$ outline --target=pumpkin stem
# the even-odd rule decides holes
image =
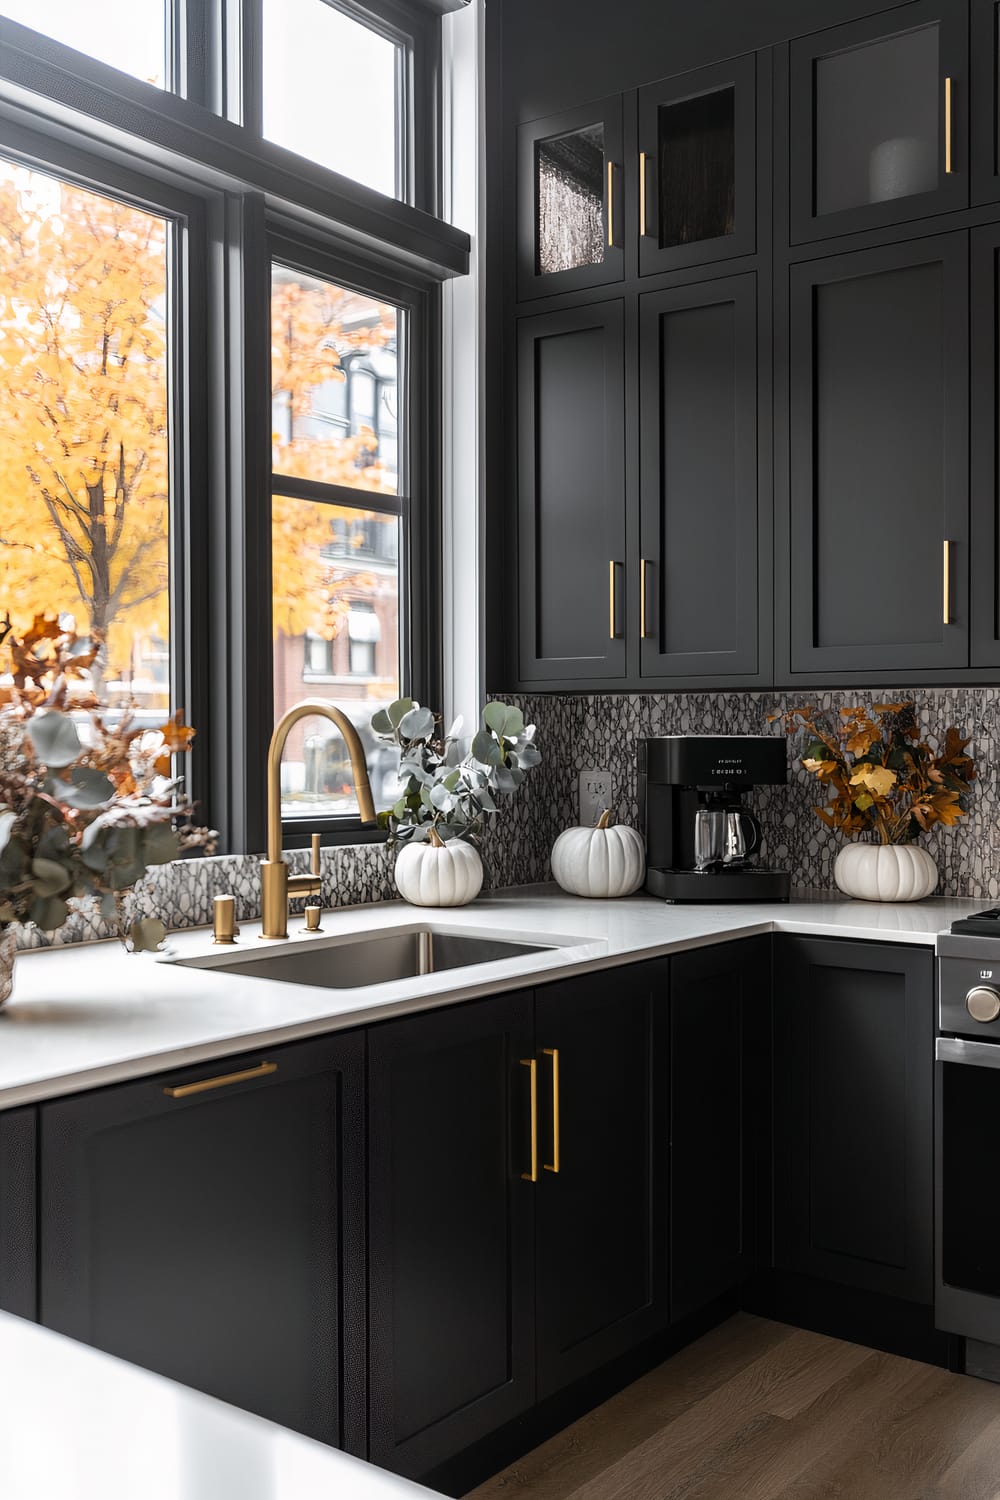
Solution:
[[[596,826],[597,829],[604,830],[611,826],[612,813],[610,807],[603,810]]]
[[[432,847],[439,848],[444,847],[444,842],[433,825],[429,832],[428,841]]]

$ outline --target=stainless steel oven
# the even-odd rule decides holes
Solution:
[[[953,933],[939,938],[939,1034],[936,1040],[936,1276],[935,1321],[939,1328],[993,1345],[1000,1345],[1000,938]]]

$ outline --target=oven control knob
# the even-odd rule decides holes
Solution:
[[[1000,1015],[1000,991],[993,987],[980,985],[971,989],[966,996],[966,1007],[971,1017],[977,1022],[986,1023],[995,1021]]]

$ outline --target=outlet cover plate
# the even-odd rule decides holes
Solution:
[[[613,779],[611,771],[588,769],[581,772],[579,776],[579,820],[581,827],[594,827],[605,808],[612,808],[613,788]]]

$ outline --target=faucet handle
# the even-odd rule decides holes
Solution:
[[[310,871],[312,875],[317,878],[321,877],[320,854],[320,849],[321,837],[319,833],[313,833],[311,836],[311,860]]]

